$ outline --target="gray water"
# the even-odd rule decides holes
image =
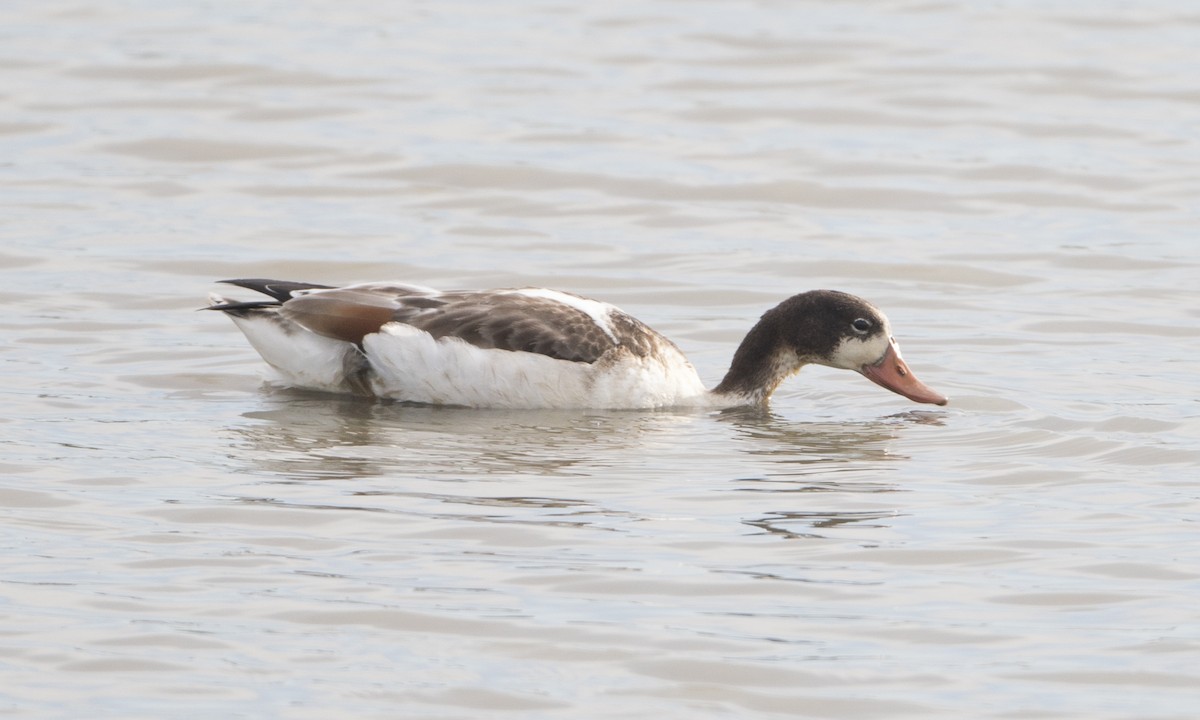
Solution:
[[[1188,718],[1200,715],[1200,407],[1197,402],[1200,155],[1200,14],[1190,2],[457,2],[14,2],[0,25],[0,267],[4,268],[0,429],[0,715],[45,718],[275,717],[280,718]],[[196,311],[217,279],[250,275],[322,282],[395,279],[447,288],[547,285],[614,302],[676,340],[710,384],[720,378],[741,335],[767,307],[801,290],[830,286],[866,296],[887,311],[911,368],[952,404],[918,407],[851,374],[812,367],[783,386],[769,412],[497,412],[408,407],[281,389],[263,383],[263,364],[225,317]]]

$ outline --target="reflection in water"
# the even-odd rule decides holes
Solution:
[[[889,450],[902,428],[914,424],[942,424],[937,413],[908,412],[873,421],[852,423],[791,421],[762,408],[748,408],[709,413],[694,411],[505,411],[416,406],[292,390],[276,390],[269,396],[274,408],[245,414],[253,423],[231,427],[228,431],[242,441],[238,459],[253,471],[291,480],[305,480],[387,476],[420,467],[422,476],[544,475],[586,477],[648,464],[673,456],[681,442],[721,427],[733,427],[733,437],[721,432],[715,439],[731,458],[751,459],[765,471],[762,476],[736,478],[739,483],[791,483],[801,477],[818,486],[835,481],[822,477],[832,472],[876,469],[902,458]]]
[[[741,448],[742,452],[768,460],[770,471],[766,477],[740,479],[744,483],[794,483],[798,477],[810,481],[809,487],[796,487],[790,491],[814,491],[829,483],[842,489],[837,481],[824,478],[826,474],[844,471],[883,470],[885,464],[906,458],[893,452],[891,448],[904,427],[916,424],[939,424],[943,422],[939,413],[907,412],[868,422],[799,422],[787,420],[767,410],[755,409],[722,413],[718,418],[734,426],[741,437],[749,441]],[[789,491],[773,487],[770,492]],[[862,490],[868,492],[879,491],[868,487]],[[756,491],[754,487],[745,487],[746,491]]]
[[[815,537],[842,525],[866,523],[897,515],[896,509],[863,509],[855,499],[898,491],[886,477],[905,456],[891,451],[899,435],[914,425],[943,423],[942,413],[909,412],[866,422],[797,422],[758,407],[714,412],[530,411],[478,410],[417,406],[290,390],[273,390],[266,396],[269,409],[245,414],[251,422],[232,427],[235,462],[268,484],[307,484],[315,480],[360,480],[351,486],[328,488],[338,494],[333,498],[239,498],[243,502],[384,512],[440,520],[630,530],[632,522],[697,515],[671,498],[679,492],[678,480],[666,482],[682,467],[698,468],[694,481],[711,486],[710,497],[733,499],[745,492],[762,496],[749,502],[731,502],[738,517],[719,520],[728,527],[739,523],[786,538]],[[631,513],[627,503],[630,494],[662,496],[662,507]],[[816,493],[827,507],[810,506]],[[378,479],[373,486],[360,481]]]
[[[761,518],[743,521],[747,525],[753,526],[787,539],[812,538],[823,538],[828,536],[814,530],[832,529],[849,524],[857,524],[865,528],[885,528],[889,524],[870,522],[889,517],[895,517],[897,513],[890,511],[848,511],[844,512],[828,511],[824,512],[793,511],[789,512],[768,512]],[[798,526],[804,529],[794,530],[790,526]]]
[[[630,512],[579,493],[579,484],[560,485],[556,480],[610,481],[635,475],[652,450],[655,438],[702,417],[661,413],[478,410],[417,406],[288,390],[272,391],[267,398],[273,408],[246,414],[251,421],[228,429],[239,441],[234,449],[238,464],[272,484],[306,484],[314,480],[359,480],[351,486],[330,489],[339,494],[313,501],[307,498],[240,498],[246,501],[312,509],[331,508],[387,512],[465,527],[462,523],[535,524],[544,527],[610,526],[631,520]],[[378,479],[371,487],[364,480]]]
[[[900,489],[881,479],[895,462],[909,459],[890,450],[905,427],[916,425],[943,425],[944,412],[908,411],[874,421],[854,423],[835,423],[791,422],[765,410],[726,412],[720,419],[734,425],[742,436],[751,440],[743,449],[745,453],[769,459],[768,472],[759,477],[743,477],[736,480],[739,492],[768,493],[773,498],[806,496],[815,493],[847,499],[853,495],[893,493]],[[852,524],[862,527],[881,528],[888,524],[871,522],[898,515],[896,510],[824,509],[783,510],[775,509],[741,521],[745,524],[787,539],[828,537],[828,533],[818,532]]]
[[[443,493],[413,492],[403,490],[354,492],[348,496],[355,499],[333,503],[316,503],[270,497],[239,496],[231,500],[239,505],[270,506],[295,510],[326,510],[336,512],[350,511],[399,515],[418,516],[424,520],[519,525],[524,524],[545,527],[589,527],[602,530],[614,530],[596,521],[605,518],[633,518],[629,513],[604,509],[588,501],[541,497],[472,497]],[[508,510],[504,512],[481,513],[473,512],[429,511],[427,503],[456,506],[490,507]],[[388,502],[371,502],[375,499],[403,502],[398,506]],[[532,517],[522,516],[519,511],[533,511]],[[424,508],[419,510],[412,509],[413,504]]]
[[[261,422],[229,428],[243,443],[243,460],[256,471],[294,480],[329,479],[403,474],[418,466],[422,476],[538,475],[581,476],[593,474],[591,470],[578,467],[586,461],[592,468],[619,465],[621,458],[634,459],[647,432],[694,420],[696,415],[613,411],[522,411],[480,410],[418,406],[281,389],[270,396],[278,405],[270,410],[247,413],[245,417]]]

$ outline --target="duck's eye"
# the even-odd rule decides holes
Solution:
[[[866,333],[872,329],[873,325],[871,321],[864,318],[859,318],[852,321],[852,326],[855,331],[861,333]]]

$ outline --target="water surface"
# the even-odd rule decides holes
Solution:
[[[934,3],[662,2],[635,3],[258,3],[235,7],[170,2],[10,3],[0,42],[3,315],[0,488],[5,566],[0,583],[0,708],[11,717],[512,717],[1193,718],[1200,709],[1200,518],[1197,306],[1200,89],[1195,49],[1200,17],[1188,3]],[[913,405],[851,374],[811,367],[783,387],[768,412],[489,412],[408,407],[274,388],[262,382],[262,363],[227,319],[196,311],[218,278],[266,276],[331,283],[391,278],[441,287],[548,285],[612,301],[676,340],[711,385],[720,378],[741,335],[767,307],[800,290],[831,286],[868,297],[886,310],[914,371],[952,400],[946,408]]]

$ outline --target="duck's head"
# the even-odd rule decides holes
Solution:
[[[867,301],[847,293],[829,290],[814,290],[794,296],[767,312],[747,336],[736,354],[728,375],[716,391],[737,393],[766,399],[783,379],[807,364],[814,363],[858,372],[877,384],[916,402],[945,405],[947,398],[923,384],[908,368],[902,357],[886,316]]]
[[[877,384],[916,402],[945,405],[949,399],[930,388],[916,378],[904,361],[885,314],[861,298],[845,293],[823,290],[805,294],[816,296],[815,307],[823,309],[815,314],[821,324],[823,337],[838,337],[831,349],[813,357],[812,362],[858,372]],[[797,337],[797,345],[812,344],[812,337]]]

